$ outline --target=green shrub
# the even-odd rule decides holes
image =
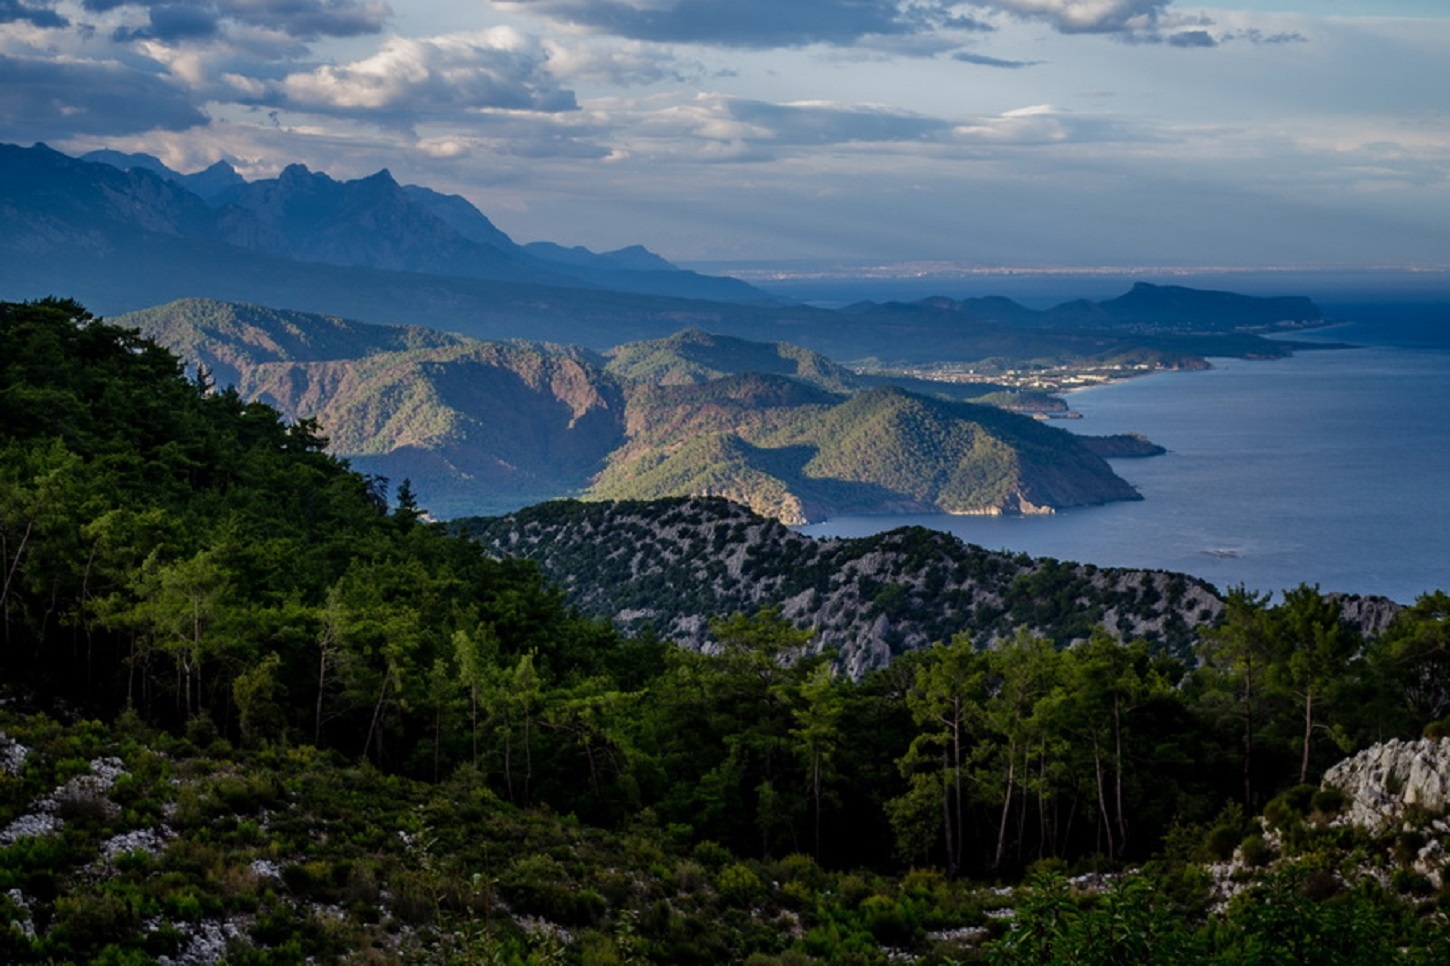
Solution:
[[[1245,838],[1239,847],[1245,865],[1256,868],[1267,865],[1272,857],[1272,851],[1263,836],[1254,833]]]
[[[1337,787],[1327,786],[1316,791],[1311,801],[1311,807],[1313,811],[1327,817],[1338,815],[1343,809],[1346,803],[1345,794]]]
[[[1426,842],[1425,834],[1412,829],[1399,832],[1396,836],[1391,852],[1393,859],[1400,867],[1407,867],[1414,863]]]
[[[860,907],[872,936],[881,944],[891,946],[908,946],[914,942],[919,931],[911,914],[902,904],[882,895],[874,895],[867,898]]]
[[[602,917],[606,907],[604,899],[595,890],[579,888],[559,862],[546,855],[535,854],[519,858],[500,880],[500,888],[507,899],[518,911],[561,924],[582,926],[595,924]]]
[[[57,898],[54,908],[54,916],[47,938],[54,947],[68,955],[82,961],[91,958],[87,953],[132,931],[140,924],[137,906],[126,898],[109,891],[97,892],[79,892]]]
[[[692,854],[694,859],[707,868],[717,870],[722,868],[734,858],[728,849],[718,843],[711,840],[703,840],[694,847]]]
[[[1392,876],[1391,885],[1394,890],[1402,895],[1425,896],[1432,894],[1435,890],[1429,878],[1423,874],[1411,869],[1402,868],[1395,871]]]
[[[1212,856],[1219,861],[1225,861],[1231,858],[1235,849],[1241,841],[1241,834],[1238,828],[1225,825],[1219,825],[1210,830],[1205,841],[1205,846]]]
[[[748,905],[759,899],[763,892],[763,887],[756,873],[747,866],[737,863],[722,869],[717,880],[717,887],[723,898],[734,905]]]
[[[813,889],[819,888],[825,877],[824,872],[812,857],[799,853],[793,853],[780,860],[775,865],[772,871],[774,878],[783,883],[790,882],[799,882]]]

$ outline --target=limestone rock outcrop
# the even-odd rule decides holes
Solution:
[[[1331,767],[1324,776],[1324,784],[1338,789],[1345,795],[1346,803],[1340,820],[1375,830],[1383,829],[1399,822],[1412,806],[1436,815],[1450,809],[1450,741],[1421,739],[1413,741],[1392,740],[1371,747]]]

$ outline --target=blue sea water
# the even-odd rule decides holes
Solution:
[[[838,518],[802,530],[816,536],[859,536],[913,523],[948,531],[978,545],[1101,565],[1165,569],[1195,574],[1223,589],[1241,584],[1253,590],[1278,592],[1305,582],[1329,591],[1382,595],[1406,603],[1429,591],[1450,586],[1450,305],[1347,304],[1325,307],[1351,322],[1295,339],[1352,342],[1356,348],[1301,351],[1283,360],[1217,359],[1210,371],[1163,373],[1070,394],[1068,403],[1085,418],[1054,425],[1093,435],[1139,431],[1170,451],[1161,457],[1114,461],[1114,470],[1137,487],[1145,499],[1036,517],[958,517],[942,515]]]

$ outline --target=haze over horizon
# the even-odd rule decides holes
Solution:
[[[400,180],[464,195],[519,241],[546,239],[604,250],[641,243],[675,261],[849,260],[1063,268],[1103,266],[1285,268],[1450,267],[1450,135],[1444,92],[1450,89],[1450,10],[1431,0],[1231,0],[1205,7],[1166,0],[806,0],[496,0],[466,4],[421,0],[391,7],[379,0],[0,0],[0,141],[43,142],[73,155],[101,147],[150,153],[186,173],[223,158],[254,180],[296,161],[345,179],[387,168]]]

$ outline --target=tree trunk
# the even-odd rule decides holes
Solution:
[[[1009,765],[1002,811],[1000,818],[996,850],[994,860],[994,869],[1000,869],[1005,852],[1005,840],[1015,782],[1015,748],[1010,746],[1008,751]]]
[[[942,794],[944,841],[946,856],[946,870],[948,878],[954,878],[957,871],[955,858],[957,853],[952,813],[951,788],[948,778],[949,762],[947,750],[944,746],[942,750],[943,772]]]
[[[1128,839],[1126,813],[1123,802],[1123,784],[1124,762],[1122,746],[1121,710],[1119,694],[1114,693],[1113,706],[1115,771],[1115,799],[1117,811],[1118,843],[1120,850],[1126,851]]]
[[[369,728],[363,751],[364,759],[368,756],[375,735],[378,735],[379,750],[378,755],[378,764],[381,765],[382,757],[382,741],[379,732],[386,692],[388,688],[389,679],[385,674]]]
[[[959,869],[964,849],[963,795],[962,790],[962,745],[961,724],[963,716],[962,698],[954,698],[953,733],[953,795],[954,823],[956,831],[955,853],[951,856],[953,868]]]
[[[1099,746],[1095,735],[1093,743],[1093,755],[1099,804],[1102,820],[1102,826],[1107,836],[1108,856],[1110,864],[1116,860],[1116,852],[1112,821],[1105,796],[1105,786]]]
[[[1310,761],[1310,745],[1313,728],[1313,689],[1305,688],[1303,748],[1299,784],[1303,785],[1307,783]]]

